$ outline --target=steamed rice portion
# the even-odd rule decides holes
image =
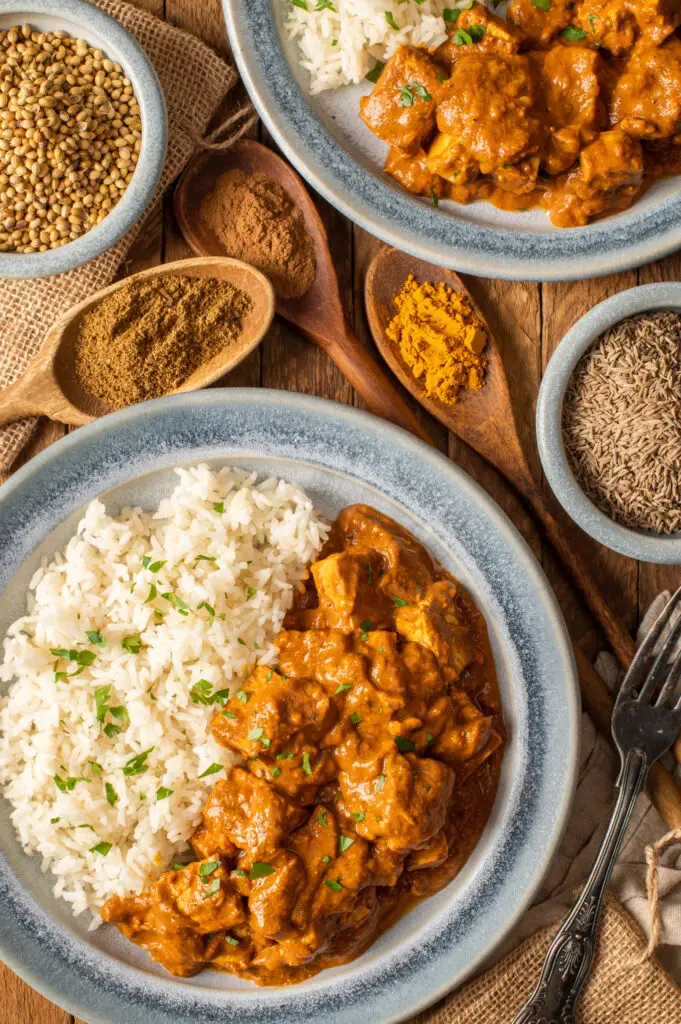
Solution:
[[[185,850],[211,788],[237,758],[211,739],[210,718],[236,696],[241,684],[256,664],[276,664],[273,642],[309,562],[315,558],[329,531],[304,492],[278,479],[256,483],[256,474],[226,468],[216,472],[200,466],[178,472],[178,488],[151,514],[132,508],[110,517],[100,501],[92,502],[65,550],[44,563],[31,579],[27,615],[12,624],[5,640],[0,679],[13,684],[0,700],[0,782],[13,809],[11,817],[25,852],[42,856],[42,869],[56,875],[55,894],[70,902],[74,914],[97,909],[112,895],[138,891]]]
[[[300,64],[310,75],[309,91],[313,94],[345,85],[361,82],[378,61],[385,62],[401,44],[436,48],[446,40],[446,25],[441,12],[460,6],[451,0],[322,0],[301,0],[295,3],[284,0],[287,11],[285,29],[289,37],[298,43]],[[398,29],[391,25],[386,15],[390,15]]]

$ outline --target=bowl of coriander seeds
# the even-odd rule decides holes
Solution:
[[[616,552],[641,560],[658,563],[681,563],[681,283],[661,283],[632,288],[600,303],[574,325],[559,345],[549,363],[539,392],[536,420],[539,454],[550,487],[571,518],[593,538]]]
[[[25,7],[0,0],[0,278],[33,278],[58,274],[90,261],[112,247],[140,219],[154,196],[164,168],[167,140],[167,115],[162,87],[150,61],[132,35],[116,20],[84,0],[34,0]]]

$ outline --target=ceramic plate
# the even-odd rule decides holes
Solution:
[[[298,67],[297,44],[286,39],[283,28],[290,0],[223,0],[229,34],[240,72],[256,108],[281,149],[309,183],[346,216],[387,243],[423,259],[461,271],[482,276],[520,280],[572,280],[618,272],[662,257],[681,246],[681,179],[677,177],[657,184],[630,210],[579,229],[553,229],[544,211],[509,214],[481,201],[466,206],[443,202],[436,211],[429,200],[411,196],[381,172],[387,149],[359,119],[359,97],[372,89],[369,83],[333,90],[312,97],[307,92],[307,74]]]
[[[45,996],[92,1024],[319,1024],[385,1024],[408,1017],[446,992],[479,965],[518,918],[536,890],[560,839],[573,791],[577,761],[579,704],[571,652],[552,594],[532,554],[497,506],[452,462],[399,429],[369,415],[338,404],[279,391],[228,389],[165,398],[108,416],[68,436],[31,461],[0,489],[0,632],[25,608],[26,585],[41,556],[62,546],[73,531],[85,503],[99,495],[114,512],[123,504],[155,505],[174,485],[173,467],[205,461],[214,466],[232,464],[283,477],[305,488],[321,512],[333,517],[347,502],[369,502],[400,521],[422,539],[434,555],[471,589],[489,624],[510,737],[499,793],[488,827],[462,874],[441,893],[412,909],[359,959],[290,988],[264,990],[228,975],[207,971],[190,981],[170,977],[109,926],[88,934],[86,921],[71,917],[66,904],[51,897],[51,876],[41,874],[39,861],[22,853],[8,818],[8,805],[0,799],[0,956]]]

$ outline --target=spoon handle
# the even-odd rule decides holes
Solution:
[[[344,334],[335,334],[333,338],[325,338],[323,346],[327,353],[363,400],[372,413],[393,423],[412,433],[430,445],[434,445],[433,439],[421,423],[402,395],[353,333],[347,327]]]

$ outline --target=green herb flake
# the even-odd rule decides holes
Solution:
[[[185,602],[179,597],[169,592],[161,594],[161,597],[166,600],[181,614],[185,616],[189,613],[189,609]]]
[[[148,556],[143,556],[141,559],[141,563],[144,569],[148,568],[151,562],[151,558]]]
[[[413,106],[414,100],[414,94],[408,86],[400,87],[400,107],[409,107]]]
[[[326,863],[325,864],[330,862],[332,858],[328,855],[324,855],[326,856],[322,857],[322,863]]]
[[[586,38],[586,32],[571,23],[559,34],[568,41],[580,41]]]
[[[129,724],[129,718],[128,713],[125,707],[121,705],[121,706],[110,707],[109,710],[111,714],[119,721],[120,721],[124,724]]]
[[[365,79],[373,84],[375,84],[378,80],[385,67],[385,62],[377,61],[372,69],[365,75]]]
[[[360,812],[356,812],[352,813],[352,817],[357,823],[361,822],[365,819],[366,815],[364,811]]]
[[[139,654],[143,646],[141,638],[139,635],[131,635],[123,638],[120,645],[129,653],[135,655]]]
[[[127,777],[133,777],[145,773],[148,769],[147,759],[149,755],[155,748],[154,746],[129,759],[125,764],[122,769],[123,774]]]
[[[250,585],[247,589],[247,600],[250,600],[257,593],[257,589],[251,586]]]
[[[240,945],[240,940],[231,935],[225,935],[223,940],[229,944],[229,945],[234,947]]]
[[[108,854],[112,847],[112,844],[109,842],[100,842],[94,846],[89,849],[89,853],[90,852],[96,853],[104,857]]]
[[[428,102],[432,101],[432,96],[427,91],[422,83],[418,82],[411,82],[411,88],[416,95],[420,98]]]
[[[328,9],[335,13],[337,12],[332,0],[318,0],[318,1],[315,7],[316,12],[322,11]]]
[[[372,630],[372,621],[367,619],[362,622],[359,627],[361,631],[366,632]]]
[[[345,853],[354,843],[356,839],[341,834],[339,837],[339,855]]]
[[[224,766],[218,763],[214,762],[202,773],[198,777],[202,779],[217,773],[223,770]]]
[[[229,719],[235,719],[236,715],[232,712],[228,710],[223,710],[222,713],[223,716],[228,718]]]
[[[105,785],[105,792],[107,801],[111,807],[114,807],[118,799],[118,795],[116,791],[112,785],[108,781]]]
[[[157,802],[165,799],[173,795],[173,790],[165,787],[161,787],[157,790],[156,797]]]
[[[145,604],[149,603],[155,599],[157,595],[157,589],[153,582],[150,586],[149,592],[147,597],[143,603]]]
[[[103,769],[101,765],[97,762],[93,761],[88,761],[88,764],[94,777],[98,777],[102,775]]]
[[[54,817],[50,819],[50,824],[55,824],[59,822],[61,820],[60,817]]]
[[[335,892],[342,891],[343,887],[340,881],[327,879],[324,884],[330,889]]]
[[[431,746],[435,741],[435,737],[430,733],[426,733],[426,738],[425,736],[426,744],[427,746]]]
[[[389,26],[395,30],[399,31],[399,27],[395,21],[393,14],[389,11],[385,11],[385,18]]]
[[[205,891],[203,898],[207,899],[216,894],[220,890],[221,886],[221,881],[219,878],[215,878],[210,884]]]
[[[588,18],[589,23],[594,34],[596,30],[596,25],[598,21],[598,16],[594,15],[590,15]]]
[[[466,31],[462,29],[457,29],[453,37],[455,45],[459,46],[466,45],[470,45],[474,42],[472,36]]]
[[[113,723],[107,723],[104,727],[103,731],[108,738],[112,739],[116,736],[121,733],[121,727]]]
[[[396,607],[405,607],[410,603],[406,601],[397,595],[392,595],[392,599]]]
[[[246,644],[244,640],[240,637],[237,637],[237,641],[239,645],[244,646],[246,646]]]
[[[302,769],[303,773],[309,776],[313,774],[313,770],[311,766],[310,759],[310,755],[308,752],[304,752],[302,756]]]
[[[270,863],[257,861],[252,864],[249,874],[249,880],[255,880],[266,877],[274,873],[275,869]]]
[[[72,791],[79,780],[73,777],[69,777],[62,779],[59,775],[55,774],[54,779],[56,786],[62,792]]]
[[[212,861],[203,863],[199,866],[198,873],[201,879],[205,879],[215,872],[220,866],[220,861]]]
[[[192,703],[208,706],[213,703],[212,692],[212,684],[205,679],[201,679],[191,687],[190,692]]]
[[[200,554],[196,556],[195,561],[203,561],[215,563],[217,560],[215,556],[209,556]]]
[[[276,766],[271,769],[270,774],[272,778],[276,778],[280,776],[281,774],[281,768],[280,768]]]
[[[394,737],[395,743],[399,752],[404,753],[412,752],[416,749],[415,744],[413,741],[405,737],[399,736]]]
[[[100,631],[94,630],[96,631],[88,631],[86,634],[89,643],[95,646],[105,646],[105,639]]]
[[[430,190],[430,194],[432,201],[432,203],[435,208],[439,208],[439,200],[432,187],[431,186]]]
[[[352,689],[352,684],[339,684],[339,685],[334,692],[334,695],[338,695],[346,692]]]
[[[97,721],[103,722],[108,708],[108,703],[111,692],[111,684],[106,685],[95,689],[94,698],[95,696],[95,708]]]
[[[260,740],[263,736],[264,732],[264,728],[255,728],[250,730],[247,737],[249,741],[256,741]]]
[[[277,754],[277,759],[292,759],[294,755],[291,753],[286,752],[282,752],[282,753]]]
[[[224,502],[213,503],[213,509],[216,513],[221,514],[224,512]],[[305,10],[307,7],[305,4]]]
[[[461,12],[461,8],[445,8],[442,13],[442,17],[446,23],[455,24]]]
[[[546,12],[550,11],[552,4],[552,0],[531,0],[533,6],[538,9]]]
[[[240,869],[235,869],[230,873],[233,875],[240,878],[244,878],[246,877],[246,873],[244,870]]]
[[[155,574],[159,572],[162,567],[167,564],[167,560],[160,560],[152,563],[149,567],[149,571]]]
[[[292,5],[308,12],[308,8],[306,0],[291,0]],[[221,504],[219,511],[223,511],[222,504]],[[215,510],[218,511],[217,507],[214,506]]]
[[[379,775],[374,784],[374,789],[377,794],[382,791],[384,787],[386,779],[385,774]]]
[[[356,712],[353,712],[351,716],[350,715],[350,720],[353,725],[358,725],[363,721],[362,717]]]
[[[197,611],[203,609],[207,610],[208,614],[209,625],[212,626],[215,618],[215,609],[206,601],[201,601],[197,607]]]
[[[486,34],[487,30],[485,26],[476,24],[469,27],[468,31],[473,43],[479,43]]]
[[[173,863],[172,865],[172,869],[176,871],[178,871],[182,870],[188,866],[189,865],[178,863]]]
[[[248,695],[245,690],[241,689],[235,693],[236,699],[245,704],[248,702]]]
[[[328,812],[325,810],[319,810],[317,817],[318,822],[323,826],[321,827],[328,828]]]

